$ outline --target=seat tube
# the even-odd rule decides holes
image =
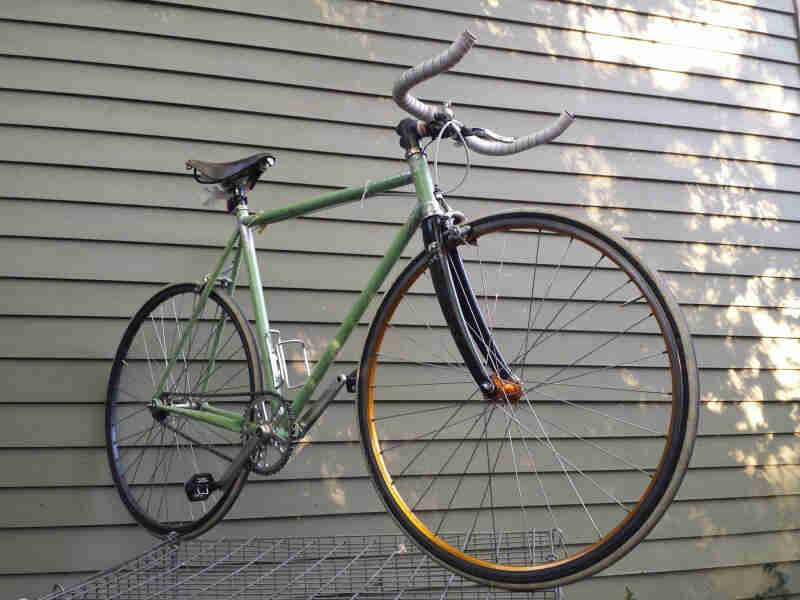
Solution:
[[[272,342],[269,332],[269,322],[258,265],[252,230],[242,222],[249,216],[246,205],[240,205],[237,211],[237,215],[239,223],[241,244],[248,270],[250,294],[256,320],[257,342],[266,378],[264,385],[265,389],[274,392],[274,380],[271,361],[272,351]]]

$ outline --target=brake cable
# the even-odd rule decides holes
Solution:
[[[447,195],[451,194],[460,188],[466,181],[470,173],[471,164],[470,159],[470,151],[464,139],[461,129],[461,123],[454,119],[450,119],[444,123],[437,135],[435,141],[436,144],[434,152],[434,185],[438,190],[440,187],[440,177],[438,168],[440,147],[441,141],[448,129],[452,128],[458,138],[465,152],[465,169],[464,174],[459,182],[452,188],[442,194]],[[446,137],[453,137],[452,134]]]

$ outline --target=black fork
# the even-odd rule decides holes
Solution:
[[[488,400],[518,399],[514,390],[518,385],[505,359],[495,343],[491,332],[481,311],[458,250],[461,243],[457,236],[449,235],[451,225],[447,219],[440,215],[432,215],[423,221],[422,230],[425,246],[430,253],[429,266],[434,287],[440,306],[458,349],[471,375]]]

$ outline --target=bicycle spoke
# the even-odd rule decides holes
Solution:
[[[470,536],[475,530],[478,524],[480,516],[480,510],[485,504],[487,493],[492,496],[492,473],[498,463],[502,447],[499,448],[495,458],[495,462],[493,466],[490,465],[488,450],[488,444],[484,443],[487,455],[487,469],[489,476],[482,495],[478,508],[475,512],[475,517],[470,528]],[[493,501],[490,499],[491,518],[493,525],[492,530],[496,540],[497,534],[494,513]],[[493,405],[489,416],[486,420],[486,425],[482,434],[485,443],[486,439],[486,431],[489,423],[493,415],[497,405]],[[480,437],[476,442],[476,449],[480,439]],[[464,544],[468,544],[467,540]],[[506,438],[503,435],[503,440]]]
[[[453,407],[449,405],[439,407],[435,408],[404,412],[382,417],[373,418],[372,421],[377,423],[383,421],[411,416],[417,416],[422,414],[426,414],[443,411],[444,410],[453,410]],[[462,408],[466,404],[461,404]]]
[[[149,350],[147,343],[147,336],[143,335],[140,339],[144,347],[146,359],[153,387],[154,389],[158,385],[153,368],[152,362]]]
[[[532,328],[532,317],[535,301],[534,291],[535,287],[536,275],[540,258],[539,257],[541,238],[541,229],[538,228],[536,237],[537,241],[536,249],[531,276],[530,293],[527,317],[526,334],[521,346],[517,353],[517,357],[522,356],[523,349],[527,347],[530,332]],[[520,378],[524,379],[525,364],[523,362]],[[511,366],[516,362],[517,358],[511,361]]]
[[[139,464],[143,458],[145,453],[148,448],[148,444],[144,443],[139,450],[139,453],[136,457],[121,473],[122,476],[124,476],[134,464]],[[149,439],[149,433],[153,430],[153,426],[141,431],[139,436],[136,439],[137,443],[145,434],[148,434],[148,441]],[[136,445],[135,443],[130,446],[135,447]],[[121,460],[119,464],[124,464]]]
[[[196,358],[207,352],[206,360],[203,363],[203,367],[198,374],[198,381],[208,381],[208,376],[204,376],[212,367],[212,365],[216,365],[217,358],[225,349],[228,343],[233,339],[236,332],[235,328],[232,328],[232,332],[221,347],[217,347],[227,319],[218,306],[217,311],[213,318],[214,325],[209,332],[208,337],[196,354]],[[194,388],[202,391],[205,387],[205,384],[201,387],[199,383],[195,383]]]
[[[659,395],[672,396],[672,392],[666,392],[645,388],[623,387],[604,386],[598,385],[574,384],[546,382],[543,380],[525,380],[521,383],[532,384],[546,384],[542,387],[548,386],[563,387],[585,389],[592,389],[614,391],[620,391]],[[657,355],[663,355],[660,351]]]
[[[132,438],[139,436],[143,433],[147,432],[151,430],[155,427],[155,421],[148,426],[142,429],[125,435],[126,436],[119,437],[115,439],[115,443],[119,444]]]
[[[442,342],[434,353],[434,358],[440,359],[448,367],[457,370],[462,370],[456,365],[459,361]],[[422,319],[417,310],[413,301],[407,304],[419,321],[424,321],[426,330],[430,333],[434,331],[428,319]],[[396,325],[391,325],[392,331],[396,331],[410,341],[414,347],[419,347],[419,341],[414,338],[404,330],[401,331]]]
[[[529,346],[525,346],[525,351],[521,353],[511,362],[515,364],[519,360],[524,360],[530,352],[548,340],[563,332],[566,327],[598,306],[614,294],[632,282],[628,280],[610,292],[601,299],[596,301],[583,311],[565,323],[557,330],[550,333],[543,339],[541,339],[545,331],[565,307],[566,302],[556,315],[552,318],[550,323],[542,329],[538,338]]]
[[[221,364],[199,381],[197,385],[205,385],[210,377],[218,372],[222,369],[224,364],[231,360],[239,351],[237,348],[232,353],[223,359],[219,360]],[[232,375],[223,383],[221,387],[214,389],[216,393],[225,388],[226,385],[245,370],[249,367],[246,363],[237,372]]]
[[[628,466],[644,474],[652,479],[654,475],[642,467],[620,456],[587,439],[582,436],[567,429],[548,419],[542,418],[542,421],[563,432],[568,434],[593,447],[603,453],[614,458]]]
[[[479,438],[475,441],[473,450],[471,455],[464,470],[460,475],[455,488],[443,513],[435,530],[436,535],[440,533],[446,518],[450,513],[454,501],[469,469],[480,447],[480,439],[485,434],[485,430],[488,425],[488,421],[484,420],[484,429]],[[484,416],[489,407],[487,406],[481,414],[481,416]]]
[[[183,331],[180,325],[179,312],[174,296],[171,300],[171,304],[173,309],[173,318],[175,325],[172,341],[169,346],[171,348],[170,355],[172,355],[179,342],[183,336]],[[185,347],[181,349],[181,356],[184,366],[184,372],[188,372],[188,370]],[[188,390],[188,378],[185,382],[185,390]],[[179,375],[178,380],[180,381],[183,377]]]
[[[437,477],[442,475],[447,467],[463,445],[463,444],[467,442],[467,437],[480,422],[480,418],[476,418],[465,436],[463,436],[457,445],[450,454],[445,462],[440,468],[436,476],[432,477],[428,485],[419,497],[412,508],[415,510],[422,501],[433,486]],[[409,468],[410,464],[403,469],[403,472]]]
[[[526,391],[533,391],[541,387],[561,384],[565,381],[570,381],[593,374],[609,370],[618,368],[622,366],[629,366],[642,363],[653,358],[662,356],[666,354],[666,350],[653,353],[640,358],[640,359],[621,361],[617,363],[597,368],[580,374],[554,381],[546,380]],[[560,373],[567,369],[561,369]]]
[[[445,345],[441,343],[438,348],[449,358],[443,362],[457,369],[458,369],[457,364],[459,361]],[[416,307],[416,302],[409,302],[408,305],[412,311],[419,320],[424,320],[426,329],[427,331],[432,333],[433,329],[428,319],[421,319]],[[428,272],[429,280],[431,275]],[[433,286],[432,279],[431,281],[431,286]]]
[[[545,293],[540,302],[540,308],[544,306],[544,302],[548,299],[553,286],[561,270],[561,268],[575,238],[570,237],[570,241],[566,246],[562,255],[561,256],[555,271],[545,291]],[[534,327],[539,314],[538,310],[534,315],[534,319],[529,328],[531,331]]]
[[[488,422],[487,427],[484,431],[484,444],[486,459],[488,478],[486,485],[488,490],[490,513],[492,526],[492,530],[496,538],[497,532],[494,498],[494,490],[493,473],[499,460],[505,440],[505,433],[503,437],[503,441],[498,449],[494,465],[491,464],[488,440],[486,434],[486,429],[488,429]],[[494,409],[489,413],[493,416]],[[483,507],[483,499],[480,506]],[[499,556],[496,556],[496,560],[499,560]],[[476,511],[476,516],[478,515],[478,511]]]
[[[411,383],[401,384],[391,384],[371,385],[369,389],[399,388],[414,387],[440,386],[441,385],[454,385],[475,384],[474,380],[462,380],[464,381],[446,382]]]
[[[582,286],[587,282],[605,256],[601,255],[599,259],[595,262],[587,273],[570,294],[568,298],[562,302],[561,306],[551,318],[549,322],[542,328],[539,335],[531,346],[531,349],[535,348],[539,343],[539,341],[544,334],[560,315],[563,311],[573,299]],[[565,325],[562,325],[561,329],[553,333],[552,336],[558,333],[563,329]]]
[[[209,452],[222,459],[228,462],[232,462],[235,458],[225,454],[209,443],[200,441],[200,440],[191,436],[185,432],[168,424],[166,424],[167,429],[170,429],[174,434],[197,446],[202,447]],[[232,443],[228,440],[225,440],[229,445]]]
[[[483,263],[480,252],[478,250],[478,259],[481,272],[481,276],[484,292],[484,304],[485,306],[483,311],[487,318],[484,321],[488,330],[489,339],[487,339],[483,331],[476,331],[474,327],[470,327],[471,335],[475,338],[479,338],[485,350],[486,355],[485,360],[487,368],[497,372],[500,362],[499,357],[495,355],[492,349],[491,343],[493,327],[489,317],[486,281]],[[473,321],[478,325],[481,321],[481,316],[474,313],[472,306],[468,304],[467,306],[472,316]],[[464,297],[468,297],[469,291],[465,289],[460,280],[456,276],[456,279]]]
[[[124,386],[117,385],[110,394],[117,408],[113,418],[117,433],[113,441],[117,458],[111,465],[122,484],[120,491],[137,519],[162,536],[174,530],[186,535],[201,525],[213,525],[230,505],[231,494],[238,494],[246,479],[246,471],[242,471],[228,488],[213,491],[204,499],[194,502],[187,498],[182,488],[193,476],[208,473],[218,480],[238,454],[242,441],[240,434],[192,417],[171,412],[168,406],[151,408],[152,398],[161,379],[165,379],[163,401],[170,405],[201,409],[199,405],[223,390],[231,392],[226,408],[244,413],[255,390],[255,372],[246,325],[229,302],[212,292],[193,321],[192,317],[199,304],[199,294],[193,284],[180,284],[163,289],[151,302],[150,311],[141,312],[131,323],[128,346],[120,349],[126,356],[115,363],[118,380],[125,382]]]
[[[525,525],[525,529],[529,528],[527,524],[530,522],[525,504],[525,499],[522,487],[519,464],[514,447],[513,437],[512,439],[510,425],[512,421],[509,416],[506,423],[506,435],[508,440],[509,448],[512,460],[515,479],[517,487],[517,493],[519,498],[520,510],[522,516],[522,520]],[[533,548],[529,546],[529,559],[532,565],[535,562]],[[511,402],[506,399],[506,404],[510,407]],[[499,562],[499,558],[496,560]]]
[[[198,374],[198,378],[195,382],[191,389],[202,389],[211,377],[223,367],[224,361],[229,359],[237,354],[241,349],[236,348],[228,357],[222,361],[219,359],[216,360],[223,363],[218,366],[212,371],[208,372],[206,368]],[[236,330],[234,329],[223,344],[217,351],[218,355],[222,353],[230,342],[234,339],[237,334]],[[209,337],[205,344],[198,350],[197,354],[190,358],[189,367],[196,361],[198,356],[206,350],[211,338]]]
[[[117,421],[117,425],[145,411],[149,411],[150,406],[145,406],[143,407],[138,409]]]
[[[454,371],[461,375],[462,375],[465,369],[443,365],[436,363],[420,361],[412,361],[408,362],[408,357],[398,355],[389,353],[378,353],[377,355],[381,358],[388,359],[394,361],[403,361],[399,364],[406,364],[420,366],[425,366],[437,369],[450,374]]]
[[[534,454],[531,450],[527,441],[527,436],[523,435],[521,426],[518,420],[513,416],[508,417],[516,424],[519,435],[532,466],[535,477],[545,503],[546,508],[555,528],[559,529],[558,521],[552,507],[549,495],[545,488],[537,467]],[[513,405],[512,407],[512,416],[513,414]]]
[[[198,358],[208,347],[210,343],[211,337],[209,336],[205,343],[200,347],[194,355],[189,352],[188,360],[185,361],[184,369],[178,375],[179,381],[186,377],[188,383],[189,371],[194,363],[199,362]],[[198,381],[193,385],[185,388],[185,390],[192,389],[196,389],[211,377],[213,373],[207,373],[206,377],[202,377],[205,369],[198,374]],[[237,333],[235,328],[229,335],[222,347],[217,351],[221,353],[234,337]],[[194,334],[196,337],[199,327],[194,327]],[[178,386],[175,385],[169,390],[173,393]],[[237,349],[231,356],[236,353]]]
[[[564,474],[570,481],[573,489],[591,521],[594,525],[594,520],[591,516],[581,495],[574,484],[564,465],[565,462],[570,467],[592,483],[610,499],[627,511],[630,511],[621,501],[607,491],[591,477],[578,467],[567,456],[555,449],[551,439],[547,433],[543,426],[543,419],[537,416],[535,411],[530,403],[528,403],[539,425],[545,439],[539,438],[536,434],[526,427],[523,427],[540,442],[551,450],[561,466]],[[516,419],[518,426],[524,426]],[[603,537],[598,528],[596,528],[599,535]]]
[[[230,382],[237,378],[247,370],[248,366],[245,364],[227,378],[217,387],[212,388],[208,393],[220,393],[224,391],[233,392],[237,390],[241,390],[245,391],[249,389],[249,386],[239,385],[241,386],[229,386]],[[218,369],[213,372],[216,373]]]
[[[568,481],[570,486],[576,495],[588,518],[598,535],[598,539],[603,536],[597,524],[589,511],[583,498],[576,486],[572,478],[569,474],[564,464],[564,457],[556,449],[537,414],[526,394],[523,397],[533,415],[537,422],[545,440],[544,445],[549,448],[554,455]],[[537,440],[541,441],[541,438],[530,432]],[[521,426],[521,422],[517,421],[518,426]]]
[[[589,356],[618,339],[623,335],[627,333],[634,327],[638,325],[642,322],[652,317],[652,313],[649,313],[648,315],[636,321],[624,330],[619,332],[615,335],[596,346],[587,352],[581,355],[549,377],[546,381],[552,380],[555,377],[566,370],[573,367]]]
[[[205,442],[194,441],[187,437],[188,440],[192,442],[193,446],[201,447],[208,450],[219,445],[231,445],[237,443],[229,438],[222,435],[221,430],[218,426],[206,423],[202,421],[192,420],[191,425],[198,433],[201,429],[210,433],[217,439],[217,443],[212,440]]]
[[[504,236],[503,241],[503,250],[501,253],[501,258],[499,268],[496,277],[496,284],[503,279],[503,271],[507,248],[507,236]],[[496,319],[499,296],[499,285],[494,295],[494,306],[491,312],[492,316],[489,323],[496,323]],[[494,327],[490,325],[490,334],[493,334]]]
[[[135,484],[137,480],[137,476],[142,463],[141,460],[138,463],[136,468],[130,480],[132,484]],[[149,428],[146,440],[145,447],[146,449],[150,445],[151,439],[151,433],[157,428],[153,427]],[[142,453],[142,458],[144,455]]]
[[[534,392],[550,400],[568,405],[575,408],[601,416],[607,419],[613,420],[618,422],[641,430],[652,434],[660,435],[662,432],[640,425],[595,409],[591,408],[563,399],[554,397],[539,390],[531,390]]]
[[[163,361],[165,369],[168,365],[169,360],[166,338],[166,332],[163,323],[163,315],[160,319],[160,329],[159,326],[159,322],[152,314],[150,319],[152,326],[161,355],[159,360]],[[173,374],[170,372],[168,377],[174,387],[174,381]]]
[[[443,369],[447,369],[461,373],[463,370],[454,363],[446,356],[442,355],[437,352],[432,352],[434,359],[439,359],[443,364],[438,365]],[[405,332],[399,335],[402,335],[417,348],[420,344],[419,341]],[[401,360],[406,361],[410,359],[404,356],[394,355],[396,360]],[[435,364],[433,363],[425,363],[428,364]]]
[[[143,494],[147,493],[147,502],[145,508],[149,513],[150,504],[152,497],[154,487],[153,484],[157,471],[161,463],[164,459],[162,458],[164,445],[163,442],[164,432],[164,428],[159,428],[159,435],[160,437],[158,447],[158,459],[155,464],[152,472],[148,479],[149,485],[147,485]]]
[[[172,460],[174,456],[174,452],[167,452],[165,455],[166,460],[162,463],[163,467],[163,482],[165,485],[169,484],[169,473],[171,468]],[[164,504],[167,499],[167,493],[162,486],[160,500],[155,512],[157,516],[161,515],[164,509]]]
[[[404,440],[394,445],[381,448],[380,453],[384,454],[389,451],[427,437],[434,433],[440,433],[440,429],[433,429],[422,434],[406,440]],[[472,420],[477,415],[470,415],[470,416],[448,424],[443,428],[441,430],[450,429],[465,422]],[[482,414],[482,410],[481,413],[476,414]]]
[[[425,438],[429,438],[425,444],[411,460],[404,469],[400,472],[399,476],[403,475],[407,469],[432,442],[436,440],[436,436],[445,430],[473,419],[473,416],[468,417],[455,422],[451,422],[466,405],[461,403],[458,407],[452,408],[453,412],[444,424],[437,429],[425,433],[410,440],[406,440],[405,443],[412,441],[418,441]]]

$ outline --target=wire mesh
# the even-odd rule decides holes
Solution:
[[[230,539],[181,541],[173,536],[147,552],[68,589],[45,596],[39,600],[181,600],[198,599],[351,600],[492,599],[562,600],[561,588],[528,592],[513,592],[481,586],[454,574],[433,561],[402,535],[350,536]],[[565,543],[558,529],[504,534],[498,538],[490,534],[452,534],[447,540],[456,547],[468,548],[489,559],[532,558],[539,563],[566,555]]]

